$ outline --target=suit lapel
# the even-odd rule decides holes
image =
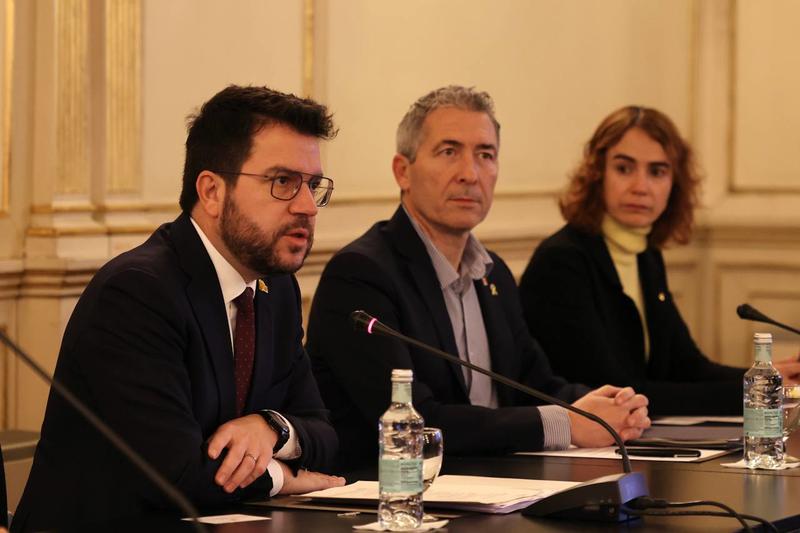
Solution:
[[[639,325],[639,331],[632,334],[638,334],[641,340],[640,349],[637,353],[641,355],[628,360],[627,364],[633,365],[642,372],[646,371],[647,362],[644,356],[644,329],[647,325],[642,323],[635,302],[625,293],[620,279],[603,236],[578,232],[579,238],[584,241],[585,247],[601,274],[601,278],[608,285],[604,291],[609,297],[619,299],[622,305],[621,309],[630,311],[630,319]],[[648,297],[643,286],[642,293],[648,318],[649,316],[647,301]],[[638,254],[637,259],[639,263],[639,272],[640,280],[642,275],[641,258],[643,254]]]
[[[623,300],[626,308],[631,310],[631,321],[635,320],[635,324],[639,326],[638,331],[632,331],[631,334],[638,335],[641,341],[639,355],[627,361],[627,363],[636,367],[638,372],[647,373],[647,366],[654,364],[653,347],[657,345],[657,339],[653,338],[651,329],[647,322],[658,320],[657,315],[653,314],[651,303],[655,296],[652,292],[654,285],[647,279],[652,270],[646,258],[649,254],[649,249],[637,255],[637,264],[643,301],[645,308],[646,323],[642,321],[634,301],[625,293],[620,279],[604,239],[599,235],[586,237],[590,239],[588,248],[593,259],[602,273],[603,277],[611,286],[611,294]],[[644,328],[648,328],[650,348],[650,354],[647,358],[644,353]]]
[[[519,376],[520,372],[518,367],[519,359],[515,357],[508,357],[507,354],[517,352],[513,344],[513,336],[509,329],[505,313],[502,307],[501,297],[492,286],[490,278],[474,282],[481,310],[490,351],[491,369],[495,372],[508,377]],[[510,388],[497,384],[493,384],[496,388],[500,406],[513,404],[513,392]]]
[[[403,208],[399,207],[385,229],[390,235],[390,241],[405,260],[411,279],[427,308],[439,338],[441,349],[450,354],[458,356],[457,346],[453,334],[453,330],[436,273],[424,244],[409,220]],[[447,363],[464,393],[468,398],[468,392],[461,367],[453,363]]]
[[[637,257],[639,273],[643,300],[648,323],[657,324],[663,324],[667,319],[664,315],[667,300],[670,296],[666,286],[662,285],[658,276],[659,268],[657,252],[649,249]],[[654,375],[665,375],[668,371],[669,361],[668,357],[662,357],[660,348],[663,344],[660,334],[663,328],[648,328],[650,347],[650,355],[646,364],[652,369]]]
[[[272,305],[269,293],[259,289],[262,284],[260,279],[256,290],[255,303],[256,339],[256,350],[251,388],[246,407],[246,411],[250,411],[261,390],[267,390],[273,373],[274,363],[274,347],[272,341],[275,337],[272,330],[274,322]],[[269,282],[265,280],[268,287]]]
[[[206,344],[206,354],[214,371],[220,400],[220,420],[228,420],[235,417],[235,398],[233,356],[229,326],[221,289],[216,272],[204,246],[187,215],[183,214],[172,224],[171,235],[182,268],[189,276],[190,280],[186,288],[186,292]]]

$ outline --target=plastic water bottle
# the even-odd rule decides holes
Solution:
[[[379,506],[378,511],[379,523],[382,528],[397,531],[419,528],[422,522],[423,512],[422,494],[423,490],[423,434],[424,420],[412,406],[412,391],[413,371],[408,369],[393,369],[392,374],[392,393],[391,404],[379,421]]]
[[[754,347],[755,363],[745,374],[743,383],[744,401],[744,434],[745,438],[744,459],[748,468],[776,469],[784,463],[784,448],[782,436],[782,405],[783,401],[782,376],[772,365],[772,335],[768,333],[754,333]]]

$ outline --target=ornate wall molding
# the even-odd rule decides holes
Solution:
[[[116,0],[105,3],[105,122],[106,140],[105,165],[107,194],[140,192],[142,149],[141,131],[142,127],[141,90],[141,30],[142,8],[140,0]]]
[[[0,133],[2,137],[0,144],[0,171],[2,175],[0,179],[0,214],[8,214],[10,189],[10,156],[11,116],[14,54],[15,8],[14,0],[5,0],[4,6],[4,20],[3,29],[4,33],[2,61],[2,108],[0,112]]]
[[[119,203],[110,204],[100,204],[94,205],[90,204],[76,205],[32,205],[29,211],[33,214],[85,213],[126,212],[154,212],[177,213],[179,208],[177,202],[140,203],[141,202]]]
[[[303,77],[302,84],[304,97],[311,98],[315,96],[314,91],[315,45],[315,0],[303,0],[303,41],[302,45],[303,53]]]
[[[56,29],[57,79],[56,154],[56,194],[89,194],[89,149],[88,145],[89,109],[88,38],[88,0],[61,0],[54,3]]]
[[[147,234],[152,233],[157,226],[153,225],[129,226],[122,225],[118,226],[88,226],[66,227],[29,227],[26,233],[27,237],[74,237],[98,235],[135,234]]]
[[[6,267],[0,273],[0,300],[9,299],[13,299],[19,295],[22,282],[22,270],[23,272],[21,261],[12,261],[3,263],[7,263]]]
[[[22,298],[49,298],[56,299],[78,297],[103,263],[104,262],[95,262],[88,266],[85,261],[71,265],[55,267],[45,267],[41,266],[29,267],[20,264],[14,269],[6,269],[0,273],[0,302]]]

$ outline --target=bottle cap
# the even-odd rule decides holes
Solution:
[[[755,344],[772,344],[772,333],[754,333],[754,337],[753,339]]]
[[[409,369],[393,369],[391,377],[392,381],[401,382],[413,382],[413,370]]]

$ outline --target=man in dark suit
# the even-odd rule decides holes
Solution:
[[[352,310],[363,309],[403,333],[582,407],[603,417],[627,439],[637,437],[649,424],[645,398],[629,388],[603,387],[593,391],[553,375],[545,356],[525,326],[513,276],[502,260],[485,249],[470,231],[485,218],[491,205],[498,170],[499,130],[489,94],[452,86],[433,91],[416,102],[400,123],[392,168],[401,192],[401,203],[391,220],[377,223],[367,233],[337,253],[325,268],[315,296],[309,320],[307,347],[318,383],[340,439],[340,468],[352,468],[375,461],[377,449],[377,420],[390,402],[390,372],[393,367],[414,369],[413,403],[429,425],[443,428],[447,453],[493,453],[566,447],[571,443],[583,446],[611,445],[612,439],[602,428],[559,407],[535,405],[531,398],[397,341],[354,333],[347,319]]]
[[[336,134],[325,106],[265,88],[229,86],[209,100],[191,122],[187,141],[180,217],[161,227],[143,244],[103,266],[84,291],[66,328],[54,375],[194,503],[203,508],[281,493],[302,492],[342,484],[343,479],[304,470],[325,468],[338,446],[303,349],[299,288],[293,275],[310,250],[317,211],[329,200],[333,182],[321,176],[319,142]],[[21,531],[59,528],[95,521],[108,521],[173,507],[171,502],[52,390],[33,467],[12,528]]]

